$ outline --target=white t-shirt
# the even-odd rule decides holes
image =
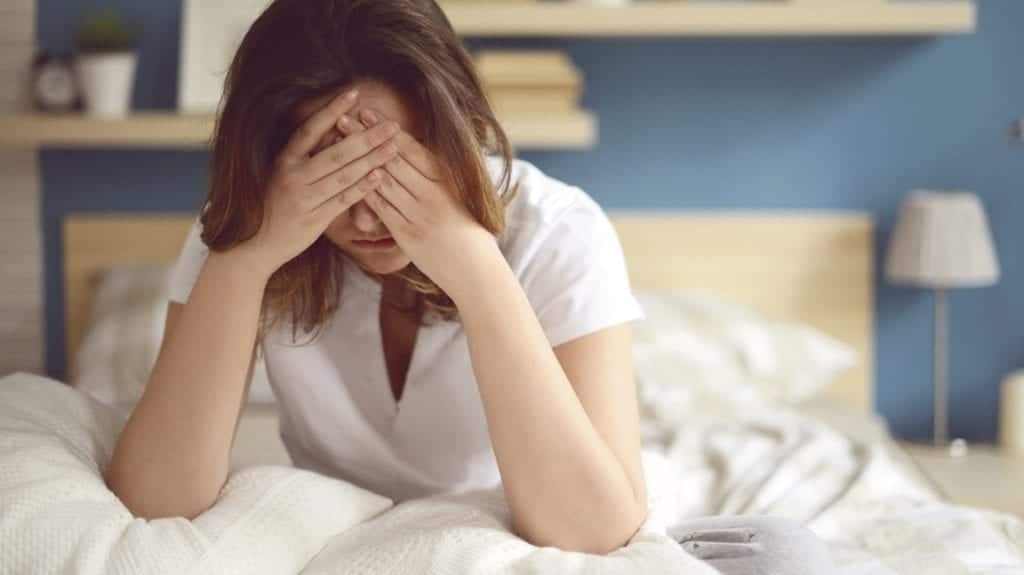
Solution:
[[[379,321],[381,286],[346,259],[340,306],[313,343],[294,345],[286,321],[266,335],[261,343],[270,383],[281,412],[280,435],[295,465],[346,480],[397,500],[496,486],[500,480],[462,324],[432,320],[419,328],[401,399],[395,403],[387,374]],[[631,293],[621,248],[613,227],[598,205],[584,191],[547,176],[529,162],[514,160],[511,182],[520,182],[519,192],[507,209],[507,233],[498,241],[502,252],[520,282],[552,347],[608,327],[638,319],[643,312]],[[200,239],[198,223],[188,238],[172,277],[171,300],[184,304],[209,252]],[[487,157],[487,167],[496,183],[502,167],[501,158]]]

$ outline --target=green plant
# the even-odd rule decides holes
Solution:
[[[118,14],[108,10],[88,17],[83,20],[79,29],[78,38],[78,49],[80,53],[117,53],[134,51],[136,47],[136,34],[128,28],[124,21]]]

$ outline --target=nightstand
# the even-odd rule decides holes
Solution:
[[[946,449],[920,444],[900,443],[900,447],[904,449],[922,472],[951,503],[996,510],[1024,517],[1024,457],[1012,455],[990,445],[971,444],[966,455],[959,457],[950,457]]]

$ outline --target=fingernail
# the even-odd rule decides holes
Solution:
[[[371,125],[376,125],[380,120],[379,116],[374,112],[369,110],[364,113]]]
[[[344,115],[340,117],[339,122],[342,126],[347,128],[351,126],[352,120],[347,116]]]

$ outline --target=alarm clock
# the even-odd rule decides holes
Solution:
[[[67,112],[76,111],[81,108],[81,96],[73,59],[70,55],[58,54],[49,54],[44,52],[37,55],[34,61],[32,71],[32,93],[35,107],[38,111],[47,112]]]

